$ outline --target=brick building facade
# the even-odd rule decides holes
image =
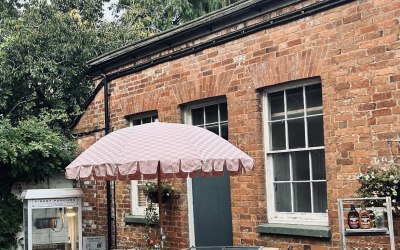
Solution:
[[[104,102],[102,85],[105,79],[109,85],[109,109],[113,131],[155,115],[161,122],[194,123],[195,112],[204,112],[206,117],[209,107],[218,109],[220,134],[227,128],[225,136],[234,144],[255,159],[255,170],[244,175],[230,178],[231,234],[233,245],[259,245],[273,247],[301,249],[340,249],[337,203],[337,198],[352,197],[358,186],[356,175],[369,166],[388,166],[397,160],[399,145],[389,142],[400,138],[400,2],[393,0],[328,1],[324,0],[286,0],[274,1],[250,0],[243,1],[174,29],[124,47],[89,62],[98,87],[90,98],[86,109],[74,129],[81,147],[86,148],[104,135]],[[185,249],[194,244],[193,220],[191,213],[192,189],[185,179],[169,180],[179,194],[166,204],[166,247],[173,249]],[[134,185],[128,181],[115,181],[117,248],[145,247],[143,236],[145,229],[141,217],[133,214]],[[80,182],[86,195],[84,206],[84,235],[106,235],[105,183],[101,181]],[[350,246],[388,246],[387,236],[363,236],[348,239]],[[309,173],[303,174],[305,164]],[[225,121],[221,118],[226,111]]]

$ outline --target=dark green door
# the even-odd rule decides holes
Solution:
[[[226,172],[224,176],[212,177],[201,177],[193,178],[192,183],[193,212],[195,247],[206,246],[229,246],[233,245],[232,228],[232,221],[230,191],[230,180],[229,176]],[[215,133],[228,140],[228,123],[227,104],[225,102],[207,104],[191,109],[191,121],[192,125],[202,127]]]
[[[224,176],[216,177],[197,177],[192,180],[193,196],[193,210],[194,218],[195,240],[196,247],[203,246],[233,246],[231,204],[229,175],[225,174]]]

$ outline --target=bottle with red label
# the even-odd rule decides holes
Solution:
[[[370,229],[371,227],[371,220],[369,214],[370,213],[366,210],[365,206],[362,206],[362,207],[359,214],[359,227],[362,229]]]
[[[359,220],[359,214],[355,208],[355,205],[353,204],[352,203],[351,208],[348,214],[348,224],[350,229],[358,229],[360,227]]]

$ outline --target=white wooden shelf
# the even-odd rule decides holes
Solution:
[[[390,242],[390,249],[395,250],[395,245],[393,223],[391,200],[391,197],[378,197],[376,198],[345,198],[337,200],[338,204],[338,212],[341,247],[342,250],[346,250],[346,237],[361,235],[367,235],[371,236],[382,235],[388,235]],[[385,205],[376,207],[368,207],[367,210],[383,210],[386,214],[386,222],[387,227],[383,228],[358,229],[351,229],[345,226],[345,218],[344,211],[348,212],[349,208],[342,206],[345,204],[356,204],[360,205],[366,201],[380,201],[384,201]]]

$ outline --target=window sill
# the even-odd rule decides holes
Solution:
[[[327,226],[305,225],[275,224],[269,223],[264,224],[257,225],[257,233],[264,234],[276,234],[293,235],[310,237],[323,238],[331,238],[331,228]]]
[[[127,215],[126,217],[125,215],[124,222],[127,224],[141,224],[145,225],[146,223],[145,216],[133,215]],[[152,224],[154,224],[153,222]]]

